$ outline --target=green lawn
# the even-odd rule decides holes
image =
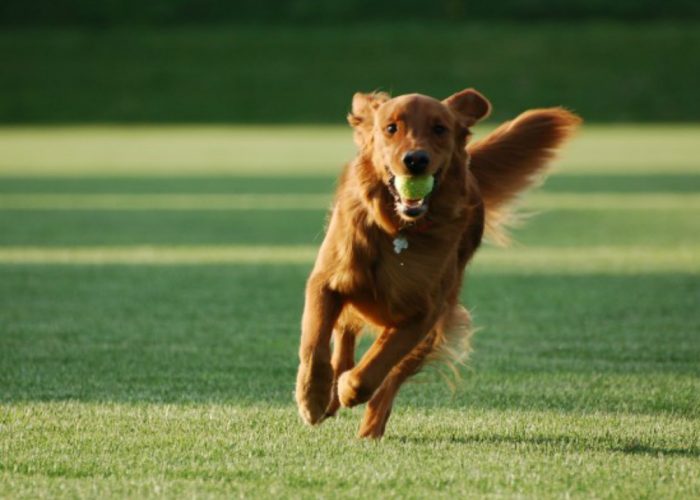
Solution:
[[[467,22],[441,23],[430,22],[392,23],[374,21],[370,23],[317,26],[210,25],[198,27],[146,27],[23,29],[4,27],[0,34],[0,123],[230,123],[340,123],[348,111],[353,92],[381,89],[397,94],[417,91],[441,98],[471,85],[483,91],[494,103],[494,115],[502,120],[526,107],[567,105],[591,121],[698,121],[700,117],[698,54],[700,47],[700,22],[696,20],[644,22],[580,21],[557,23],[520,19],[521,23],[475,21],[466,11]],[[667,3],[662,8],[648,7],[654,11],[668,11]],[[115,10],[126,13],[122,1]],[[560,8],[571,9],[570,2]]]
[[[0,128],[0,381],[0,497],[218,496],[275,497],[535,497],[691,498],[700,496],[700,211],[700,127],[589,127],[565,154],[555,176],[524,202],[527,212],[540,212],[514,234],[516,243],[507,250],[486,246],[476,258],[463,294],[479,325],[474,354],[459,388],[453,392],[433,368],[403,390],[385,437],[379,444],[354,438],[362,409],[341,411],[339,417],[313,429],[301,424],[292,401],[303,285],[322,235],[325,210],[339,165],[352,154],[349,130],[336,128]]]

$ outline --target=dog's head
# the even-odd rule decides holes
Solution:
[[[402,181],[410,182],[419,178],[425,182],[425,176],[432,176],[434,186],[441,182],[456,153],[464,150],[469,127],[487,116],[492,108],[489,101],[474,89],[466,89],[442,101],[419,94],[412,94],[391,98],[385,93],[355,94],[352,103],[352,110],[347,119],[354,129],[355,140],[360,148],[371,160],[377,174],[394,198],[396,210],[400,217],[409,221],[415,220],[427,213],[430,196],[435,190],[422,197],[411,199],[410,191],[401,191],[396,188],[396,177],[403,177]]]

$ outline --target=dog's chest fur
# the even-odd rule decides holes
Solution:
[[[445,293],[451,289],[461,273],[457,269],[457,248],[460,237],[460,227],[455,227],[453,231],[437,226],[425,231],[406,229],[393,237],[377,228],[369,228],[365,237],[347,241],[345,249],[336,253],[347,258],[337,260],[332,279],[335,289],[341,292],[368,321],[384,325],[399,322],[431,309],[442,300]],[[407,247],[396,253],[394,241],[397,237],[405,239]]]

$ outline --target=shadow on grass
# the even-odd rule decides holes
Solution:
[[[647,193],[662,192],[685,193],[697,193],[700,189],[700,175],[690,174],[623,174],[599,175],[587,173],[588,174],[558,175],[554,174],[547,179],[543,190],[551,192],[575,192],[584,193],[605,192],[628,193]]]
[[[340,161],[336,168],[329,167],[329,175],[279,175],[269,176],[234,175],[170,176],[159,176],[155,175],[138,177],[121,176],[117,177],[104,176],[88,177],[90,176],[30,177],[9,176],[1,178],[0,193],[38,193],[115,194],[179,194],[198,193],[202,194],[295,193],[310,193],[331,195],[342,166]]]
[[[404,443],[421,444],[432,444],[441,443],[460,445],[469,445],[480,444],[518,446],[525,444],[537,448],[554,449],[558,451],[567,451],[578,450],[590,452],[591,451],[618,452],[622,454],[696,458],[700,456],[700,448],[693,446],[686,448],[652,446],[635,442],[623,443],[612,442],[608,439],[594,436],[576,437],[566,434],[554,436],[506,436],[502,435],[444,436],[385,436],[384,440]]]

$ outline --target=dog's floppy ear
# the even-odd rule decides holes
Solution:
[[[354,138],[359,147],[363,147],[367,138],[370,134],[373,126],[373,119],[375,110],[383,103],[389,100],[389,95],[383,92],[363,93],[358,92],[354,94],[352,101],[352,108],[347,117],[348,122],[355,130]]]
[[[473,89],[469,88],[454,94],[443,101],[446,106],[451,109],[460,120],[464,126],[469,127],[488,116],[491,112],[491,103],[482,94]]]

